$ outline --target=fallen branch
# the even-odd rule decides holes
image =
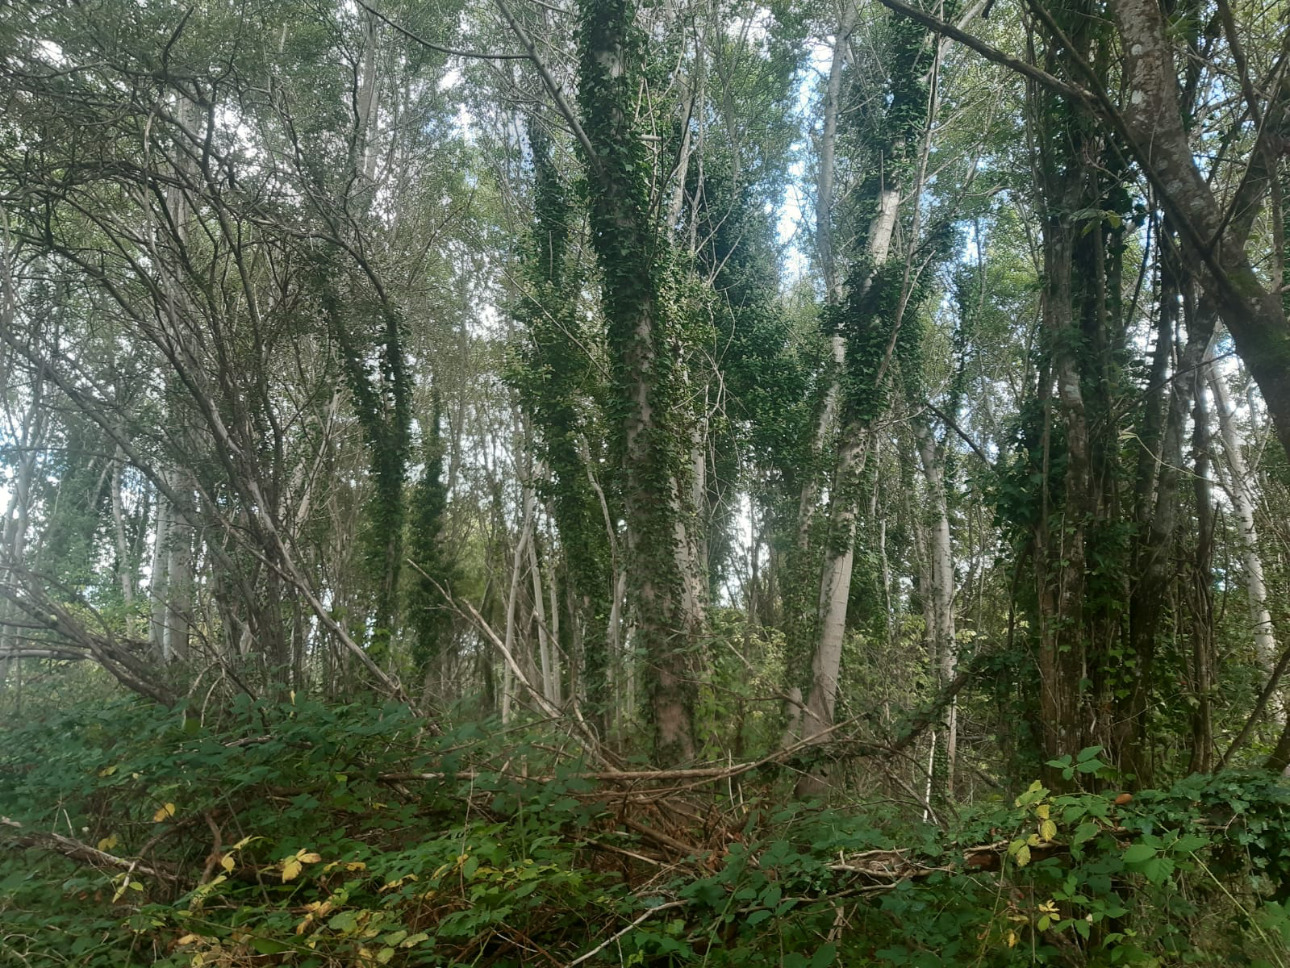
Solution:
[[[55,853],[91,867],[115,869],[175,882],[181,880],[177,874],[159,867],[145,864],[141,860],[119,857],[71,838],[55,833],[34,832],[18,835],[10,835],[2,842],[12,849],[38,849]],[[8,818],[0,817],[0,823],[9,828],[23,829],[21,824]]]

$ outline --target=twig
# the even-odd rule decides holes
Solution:
[[[409,29],[391,20],[363,0],[356,0],[357,4],[371,15],[411,41],[430,50],[447,55],[472,59],[495,60],[529,60],[531,55],[525,53],[494,53],[460,50],[437,44],[428,40]]]
[[[654,915],[665,910],[682,907],[688,904],[689,900],[675,900],[664,903],[645,912],[621,930],[608,938],[600,944],[567,964],[565,968],[572,968],[589,960]]]

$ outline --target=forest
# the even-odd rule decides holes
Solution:
[[[1290,966],[1290,9],[1283,0],[9,0],[0,7],[0,960],[2,968],[488,966]]]

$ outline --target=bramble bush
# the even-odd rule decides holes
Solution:
[[[0,759],[0,944],[0,964],[36,966],[116,966],[621,965],[780,965],[795,968],[877,965],[1285,965],[1290,926],[1290,843],[1287,786],[1264,772],[1189,777],[1168,790],[1120,794],[1095,749],[1053,766],[1103,779],[1107,793],[1056,794],[1036,783],[1015,798],[964,805],[944,828],[899,803],[782,806],[790,779],[770,770],[743,776],[743,787],[604,779],[541,733],[472,725],[438,736],[400,706],[329,705],[295,696],[282,704],[241,699],[219,717],[131,702],[81,706],[9,726]]]

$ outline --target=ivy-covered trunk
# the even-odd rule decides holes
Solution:
[[[630,0],[585,0],[580,4],[579,77],[585,159],[589,180],[591,234],[602,275],[602,299],[607,325],[615,425],[613,431],[622,469],[622,489],[628,540],[629,598],[633,610],[637,645],[644,657],[656,754],[661,763],[690,760],[695,752],[693,718],[696,685],[690,672],[702,619],[700,584],[696,574],[686,466],[688,453],[676,321],[668,277],[668,242],[651,212],[650,158],[635,122],[640,81],[640,40]]]
[[[603,448],[603,430],[596,416],[605,389],[592,355],[595,338],[588,332],[577,300],[585,279],[568,253],[576,212],[552,154],[554,147],[539,125],[528,128],[534,168],[534,217],[524,261],[524,292],[514,313],[527,332],[522,366],[514,376],[522,407],[531,415],[539,455],[550,478],[537,484],[554,517],[564,560],[570,620],[561,625],[564,653],[580,661],[581,680],[590,718],[605,732],[610,699],[608,692],[609,642],[614,580],[613,523],[607,490],[596,477]],[[558,621],[560,609],[552,605],[552,626]]]
[[[820,576],[818,626],[811,666],[811,682],[802,725],[804,739],[823,739],[833,727],[854,561],[859,494],[873,420],[887,407],[888,386],[902,358],[916,355],[917,327],[903,325],[926,292],[911,292],[911,276],[903,266],[890,266],[888,260],[898,220],[902,191],[911,181],[931,106],[928,80],[934,46],[923,27],[898,16],[890,21],[890,77],[881,99],[887,107],[853,136],[868,149],[873,172],[859,189],[859,211],[868,228],[862,247],[853,253],[844,302],[832,307],[825,317],[845,346],[839,389],[839,435],[829,497],[829,514]],[[823,772],[803,775],[796,788],[800,797],[820,795],[828,786]]]

